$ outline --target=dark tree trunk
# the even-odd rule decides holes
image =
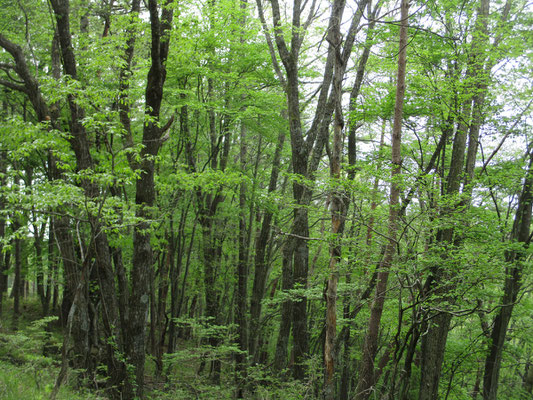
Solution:
[[[66,216],[55,218],[54,225],[54,233],[63,263],[63,275],[65,279],[65,286],[63,290],[63,296],[60,313],[60,318],[62,325],[66,328],[70,312],[72,315],[72,329],[71,334],[73,339],[74,351],[74,362],[73,366],[76,368],[82,368],[86,367],[86,359],[89,352],[89,324],[87,290],[87,282],[80,278],[84,275],[85,264],[80,263],[76,254],[74,241],[71,233],[72,228]],[[73,304],[76,296],[77,303]]]
[[[122,252],[121,248],[112,248],[111,252],[117,284],[118,294],[118,306],[121,323],[123,342],[128,344],[128,305],[129,291],[127,277],[123,261]]]
[[[156,0],[149,0],[148,7],[150,16],[151,32],[151,66],[148,74],[145,95],[145,108],[150,120],[144,124],[141,157],[139,168],[141,172],[136,184],[136,195],[135,202],[137,206],[136,217],[142,220],[134,229],[133,240],[133,266],[131,274],[131,285],[132,291],[129,300],[130,306],[129,316],[130,330],[128,352],[135,370],[136,392],[138,397],[143,398],[144,392],[144,379],[145,347],[146,339],[145,335],[146,321],[149,304],[149,285],[153,260],[152,248],[150,242],[150,220],[152,216],[151,209],[155,202],[155,184],[154,180],[155,166],[154,158],[158,153],[160,147],[163,130],[159,125],[160,111],[166,74],[165,63],[168,55],[169,43],[168,31],[173,18],[173,9],[166,2],[160,17]]]
[[[333,74],[333,66],[337,49],[330,43],[323,75],[323,80],[313,120],[310,128],[305,137],[302,131],[300,107],[298,60],[303,38],[301,34],[302,26],[301,22],[302,4],[301,0],[295,0],[292,9],[292,29],[289,47],[280,28],[281,12],[278,0],[272,0],[272,13],[276,46],[287,76],[283,81],[287,97],[287,103],[292,155],[292,165],[294,173],[304,179],[312,181],[329,134],[329,126],[334,109],[334,103],[329,95]],[[293,221],[290,233],[292,237],[287,239],[291,243],[285,247],[292,252],[292,280],[295,287],[306,289],[307,283],[309,250],[307,241],[309,233],[308,210],[312,192],[307,183],[293,181],[293,196],[296,204],[293,215]],[[305,374],[304,362],[308,352],[307,300],[305,295],[292,300],[292,321],[294,360],[293,376],[301,380]],[[358,5],[358,10],[354,15],[342,51],[342,63],[345,64],[351,52],[352,46],[362,13],[366,6],[368,0],[362,0]],[[339,0],[334,3],[329,21],[329,30],[341,20],[345,4],[344,0]],[[283,325],[278,340],[276,358],[278,367],[285,356],[282,350],[284,343],[288,343],[288,337],[282,337],[290,331]],[[286,325],[288,307],[286,303],[282,308],[282,323]],[[264,20],[261,2],[257,1],[260,17]],[[288,277],[282,277],[285,282],[289,281]],[[284,267],[283,274],[289,272]]]
[[[471,51],[467,64],[466,78],[467,86],[471,91],[462,94],[466,97],[462,104],[461,117],[454,139],[450,166],[447,181],[446,194],[451,197],[459,193],[464,171],[464,186],[463,191],[465,195],[462,205],[467,207],[470,201],[471,189],[469,185],[473,175],[478,144],[477,139],[482,121],[480,111],[483,105],[488,73],[483,69],[486,58],[484,54],[488,31],[489,0],[480,0],[471,47]],[[423,336],[421,357],[422,362],[419,400],[431,400],[438,397],[438,388],[448,332],[452,317],[450,313],[439,313],[431,317],[427,333]],[[434,266],[424,286],[424,291],[427,295],[431,291],[436,296],[453,303],[452,297],[448,295],[450,288],[447,282],[451,279],[450,271],[446,271],[442,266]],[[437,231],[436,240],[446,248],[457,247],[463,239],[454,236],[454,228],[448,228]],[[455,204],[443,211],[444,215],[454,213],[459,204]],[[468,150],[466,144],[468,138]]]
[[[397,244],[396,240],[398,227],[399,199],[401,190],[399,180],[401,172],[401,133],[403,118],[403,107],[405,88],[406,62],[406,56],[408,25],[408,16],[409,4],[408,0],[403,0],[401,4],[401,22],[399,42],[398,69],[396,87],[396,94],[392,135],[392,161],[388,235],[389,238],[382,261],[379,266],[375,296],[372,304],[369,323],[363,346],[363,356],[359,371],[359,376],[356,393],[356,399],[365,400],[370,397],[374,388],[376,381],[374,362],[378,347],[379,330],[385,299],[389,274]]]
[[[22,240],[20,237],[16,237],[13,241],[14,253],[14,277],[11,291],[11,295],[13,298],[13,305],[12,326],[13,330],[18,330],[18,318],[20,314],[20,298],[22,290],[22,279],[21,275],[22,271]],[[21,226],[17,216],[15,216],[14,221],[12,225],[13,232],[16,232]],[[17,184],[15,181],[15,185]]]
[[[239,200],[239,226],[237,276],[236,299],[235,321],[238,327],[238,335],[237,342],[240,352],[236,354],[236,374],[237,398],[243,398],[246,379],[246,372],[248,348],[247,298],[248,278],[248,260],[249,244],[246,222],[246,181],[240,183]],[[245,177],[247,162],[247,142],[246,127],[241,122],[240,143],[240,160],[241,174]]]
[[[268,241],[271,237],[271,230],[273,213],[266,210],[262,223],[260,232],[256,242],[256,251],[254,265],[254,278],[250,306],[250,324],[249,351],[253,358],[254,362],[258,362],[260,350],[258,347],[259,338],[262,333],[260,329],[260,322],[262,305],[268,273],[267,254]],[[281,132],[278,136],[275,152],[272,163],[273,164],[269,183],[268,192],[272,194],[276,189],[280,166],[281,153],[285,139],[285,133]]]
[[[335,373],[337,360],[335,348],[335,342],[337,331],[337,290],[339,275],[337,266],[341,258],[342,246],[341,241],[345,224],[347,209],[347,199],[345,191],[337,183],[341,177],[341,164],[343,149],[343,136],[344,120],[342,110],[342,81],[344,74],[345,66],[342,59],[341,48],[342,40],[340,30],[340,19],[336,19],[330,27],[328,41],[335,49],[335,56],[333,86],[332,94],[335,111],[333,144],[329,159],[330,165],[330,176],[334,185],[330,195],[331,228],[332,238],[330,246],[329,275],[325,291],[326,308],[324,350],[324,400],[332,400],[336,398],[336,390]],[[335,3],[337,7],[344,7],[344,4]]]
[[[163,362],[164,346],[167,326],[166,319],[166,307],[169,285],[169,272],[175,262],[175,254],[173,234],[167,232],[167,250],[160,263],[157,296],[157,311],[155,328],[155,341],[156,375],[160,376],[163,370]]]
[[[287,359],[289,339],[291,325],[292,301],[288,299],[284,299],[281,304],[281,315],[280,326],[276,345],[276,349],[274,363],[274,369],[281,372],[287,365]],[[288,236],[286,239],[282,251],[282,277],[281,288],[283,292],[290,290],[293,286],[292,264],[293,244],[292,237]]]
[[[2,317],[4,293],[7,291],[7,266],[6,262],[7,252],[5,255],[3,252],[3,241],[5,234],[6,221],[3,215],[0,215],[0,317]],[[5,187],[6,182],[7,160],[7,152],[4,150],[0,150],[0,187]],[[5,199],[3,195],[0,195],[0,210],[5,210]]]
[[[118,359],[117,348],[119,353],[123,351],[123,339],[121,335],[120,319],[118,313],[118,306],[115,291],[114,277],[108,240],[98,216],[90,213],[88,217],[91,228],[91,245],[94,247],[87,250],[93,253],[96,261],[96,277],[104,309],[103,318],[106,337],[113,340],[106,346],[108,373],[111,378],[109,384],[113,392],[122,391],[122,385],[127,384],[126,365]],[[71,136],[70,143],[76,157],[78,171],[91,170],[94,164],[90,151],[90,143],[82,122],[85,116],[85,111],[76,101],[72,94],[67,96],[71,119],[70,124],[70,130]],[[73,79],[77,80],[77,68],[75,56],[73,52],[69,18],[70,14],[68,0],[52,0],[51,4],[56,18],[59,43],[62,56],[64,72]],[[87,198],[95,198],[99,196],[99,189],[94,182],[87,179],[82,179],[81,184]],[[82,264],[87,269],[88,260],[83,260]],[[80,275],[85,275],[83,270]]]
[[[211,217],[207,220],[203,219],[202,230],[202,234],[204,241],[203,247],[204,267],[204,274],[205,296],[206,308],[205,312],[210,324],[216,325],[220,325],[219,306],[219,299],[220,291],[216,285],[216,276],[219,271],[221,242],[215,238],[218,233],[218,229],[213,226]],[[211,370],[212,374],[212,379],[215,384],[220,384],[221,372],[221,362],[219,358],[215,358],[212,362]],[[211,335],[208,340],[209,345],[214,348],[218,347],[220,340],[216,335]]]
[[[177,325],[174,318],[180,318],[183,307],[183,303],[186,290],[186,286],[189,272],[190,262],[197,224],[197,220],[194,221],[189,243],[185,254],[185,235],[184,231],[187,218],[187,213],[190,203],[188,203],[186,208],[183,210],[178,231],[179,233],[180,241],[177,264],[171,274],[171,297],[172,301],[171,310],[171,320],[169,330],[169,341],[168,352],[172,353],[176,351],[178,330]],[[184,255],[186,258],[185,266],[180,290],[179,283],[179,277]]]
[[[483,400],[496,400],[498,387],[499,375],[505,341],[514,306],[518,298],[524,266],[524,261],[527,257],[527,251],[531,239],[530,234],[530,228],[532,217],[533,187],[533,152],[529,152],[529,166],[515,216],[510,242],[518,242],[524,247],[520,250],[508,251],[505,257],[507,263],[504,287],[504,292],[501,306],[498,310],[492,326],[489,344],[489,351],[486,357],[483,381]]]
[[[305,295],[300,297],[296,297],[292,303],[292,319],[294,362],[293,375],[295,379],[303,379],[305,375],[305,369],[304,362],[309,350],[309,344],[307,320],[307,299]],[[294,237],[293,283],[294,287],[303,289],[307,288],[308,264],[309,250],[307,240],[309,236],[308,213],[307,208],[301,208],[295,209],[294,216],[293,233],[304,238]]]

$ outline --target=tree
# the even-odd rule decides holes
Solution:
[[[2,299],[4,310],[13,304],[19,336],[26,336],[27,306],[34,302],[48,315],[58,315],[63,336],[61,364],[52,396],[57,396],[71,366],[72,383],[111,398],[158,397],[157,388],[164,383],[170,397],[273,397],[418,399],[522,397],[530,393],[532,343],[528,336],[531,280],[529,262],[531,159],[529,27],[532,15],[526,2],[456,1],[415,3],[333,1],[255,2],[256,10],[242,0],[140,2],[50,0],[50,7],[33,0],[19,0],[0,9],[0,106],[0,292],[13,282],[13,299]],[[47,322],[45,336],[52,341],[55,324]],[[7,324],[2,331],[2,340],[13,333]],[[54,357],[46,342],[47,357]]]
[[[356,391],[357,399],[368,399],[371,395],[372,389],[375,384],[374,369],[374,360],[377,350],[378,337],[381,317],[385,301],[385,296],[390,269],[396,249],[397,243],[398,220],[399,210],[401,166],[401,135],[403,116],[403,104],[405,91],[407,42],[409,1],[405,0],[401,4],[400,28],[398,62],[398,69],[396,83],[396,92],[394,112],[394,123],[392,133],[392,158],[391,183],[389,207],[389,219],[388,234],[389,240],[379,267],[379,271],[377,276],[376,293],[372,305],[368,329],[363,346],[363,358],[359,373],[359,379]]]

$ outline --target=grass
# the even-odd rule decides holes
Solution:
[[[0,361],[0,399],[5,400],[24,400],[22,399],[34,400],[49,399],[57,374],[58,368],[52,367],[41,369],[37,369],[30,365],[26,364],[21,366],[17,366],[4,361]],[[64,400],[90,400],[102,399],[104,398],[89,392],[77,391],[67,385],[63,385],[60,390],[57,399]]]
[[[24,299],[21,303],[21,313],[17,320],[17,330],[13,329],[12,299],[4,299],[2,319],[0,321],[0,400],[18,400],[27,399],[31,400],[48,399],[59,370],[59,355],[43,356],[44,343],[58,350],[61,338],[60,329],[54,323],[55,317],[41,318],[40,303],[34,299]],[[74,391],[71,387],[65,386],[59,392],[58,399],[95,399],[95,396]],[[49,330],[44,330],[47,325]]]

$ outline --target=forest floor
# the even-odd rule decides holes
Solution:
[[[49,399],[61,366],[62,330],[57,321],[57,317],[43,318],[38,298],[23,299],[20,306],[21,313],[16,322],[17,330],[13,329],[13,300],[4,298],[3,310],[0,319],[0,400],[39,400]],[[151,358],[147,357],[146,371],[147,400],[182,399],[235,399],[235,387],[233,377],[231,356],[222,362],[227,373],[223,373],[223,381],[221,385],[212,385],[206,366],[203,370],[200,366],[206,354],[199,344],[184,341],[179,344],[180,351],[166,359],[165,366],[166,378],[157,378],[155,372],[155,364]],[[266,368],[250,369],[250,380],[255,382],[253,394],[249,393],[245,397],[250,399],[273,400],[277,399],[284,400],[311,398],[309,387],[292,381],[281,382],[265,374]],[[88,400],[107,399],[104,389],[98,390],[95,384],[89,385],[81,379],[79,371],[69,369],[67,380],[63,383],[57,396],[57,400]]]

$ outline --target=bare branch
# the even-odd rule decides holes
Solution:
[[[508,138],[513,131],[516,126],[521,120],[522,116],[524,115],[526,111],[528,111],[530,107],[533,102],[532,98],[527,105],[520,113],[513,124],[508,130],[502,138],[496,147],[487,159],[483,165],[483,166],[479,174],[481,175],[486,169],[488,165],[494,156],[495,156],[502,146],[507,138]]]
[[[0,80],[0,85],[4,86],[13,90],[19,91],[25,93],[27,93],[26,88],[22,85],[17,84],[7,80],[1,79]]]

